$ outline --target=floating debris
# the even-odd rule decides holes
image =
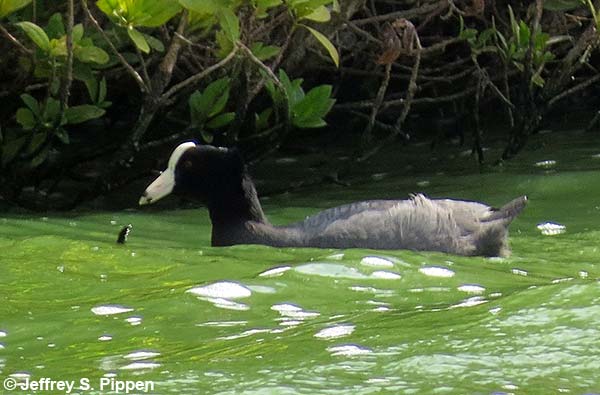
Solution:
[[[456,288],[460,291],[473,294],[479,294],[484,292],[486,288],[482,286],[477,284],[464,284]]]
[[[132,226],[131,224],[127,224],[129,225],[123,227],[119,233],[117,241],[117,243],[121,244],[125,244],[125,243],[127,240],[127,238],[132,228]]]
[[[99,315],[103,316],[112,315],[130,312],[135,310],[131,308],[118,305],[103,305],[101,306],[97,306],[92,308],[91,310],[95,315]]]
[[[537,225],[537,229],[540,230],[543,235],[550,236],[561,234],[566,232],[566,226],[557,223],[549,222],[545,222],[547,223],[542,223]]]
[[[363,258],[362,258],[360,263],[363,265],[367,266],[380,267],[394,267],[394,263],[390,260],[388,259],[375,256],[367,256]]]
[[[334,356],[355,356],[368,354],[372,353],[372,350],[358,345],[350,344],[343,345],[333,346],[326,349]]]
[[[205,297],[214,298],[221,298],[230,299],[245,298],[251,296],[252,293],[250,289],[245,286],[235,282],[226,281],[222,281],[203,286],[195,287],[188,290],[185,292]]]
[[[314,337],[327,340],[332,339],[343,337],[349,335],[354,332],[355,326],[348,324],[338,325],[332,327],[328,327],[321,330],[314,335]]]
[[[259,274],[260,277],[275,277],[283,275],[283,273],[291,269],[291,267],[289,266],[281,266],[279,267],[275,267],[267,270]]]
[[[452,277],[456,274],[451,270],[444,267],[441,267],[431,266],[429,267],[423,267],[419,269],[419,273],[420,272],[425,275],[433,277],[441,277],[445,278]]]
[[[536,167],[545,168],[551,168],[553,167],[558,163],[554,160],[544,160],[542,161],[536,162],[535,165]]]

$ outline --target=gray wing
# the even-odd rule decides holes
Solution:
[[[478,227],[481,216],[489,215],[490,208],[480,203],[464,202],[449,200],[431,200],[421,195],[416,195],[408,200],[385,200],[361,202],[326,210],[295,225],[303,229],[309,245],[320,247],[339,248],[351,248],[434,250],[464,254],[469,254],[473,246],[466,240]]]

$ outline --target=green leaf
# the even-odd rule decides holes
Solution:
[[[48,97],[45,104],[44,108],[43,117],[43,121],[47,123],[49,122],[52,123],[56,122],[60,113],[60,102],[52,97]]]
[[[107,84],[106,79],[107,78],[103,77],[99,84],[99,91],[97,99],[97,102],[101,103],[105,101],[107,93]]]
[[[45,52],[49,52],[50,48],[50,42],[48,37],[42,28],[33,23],[27,21],[21,22],[15,24],[20,27],[37,46]]]
[[[519,24],[519,35],[518,37],[520,46],[524,47],[528,47],[529,45],[529,41],[531,34],[529,27],[525,22],[521,20]]]
[[[221,6],[217,0],[179,0],[179,3],[185,8],[192,11],[202,14],[215,14],[219,10]]]
[[[62,36],[61,38],[57,39],[50,39],[49,54],[50,56],[55,57],[63,56],[66,57],[67,55],[66,40],[66,36]]]
[[[206,143],[210,144],[213,142],[214,138],[213,134],[203,129],[201,129],[200,132],[202,138]]]
[[[88,78],[83,80],[85,84],[91,101],[95,103],[99,102],[98,84],[95,77],[93,75]]]
[[[278,6],[282,4],[282,0],[256,0],[255,2],[256,6],[265,9],[272,8]]]
[[[105,110],[94,105],[80,105],[78,106],[70,107],[65,110],[65,114],[68,124],[78,124],[93,119],[101,117],[105,114]]]
[[[16,157],[26,142],[27,140],[27,136],[23,136],[18,138],[14,140],[9,141],[3,144],[1,153],[2,159],[2,165],[5,166]]]
[[[280,50],[280,47],[267,45],[266,47],[262,42],[257,42],[252,44],[251,48],[250,48],[252,52],[259,60],[263,61],[268,59],[278,54]]]
[[[197,91],[190,95],[188,102],[190,107],[192,122],[196,126],[203,126],[207,119],[214,116],[223,110],[229,97],[230,85],[230,79],[226,77],[214,81],[207,86],[203,92]]]
[[[109,54],[99,47],[91,46],[84,47],[76,46],[74,49],[74,56],[82,62],[87,63],[106,64],[109,60]]]
[[[21,125],[24,130],[30,130],[34,129],[37,123],[35,117],[33,113],[29,108],[22,107],[17,110],[16,114],[16,118],[17,122]]]
[[[519,26],[516,21],[512,8],[510,5],[508,6],[510,21],[511,25],[511,29],[514,37],[517,37],[519,34]]]
[[[277,7],[278,6],[282,4],[282,0],[256,0],[254,3],[256,11],[256,14],[257,18],[261,19],[267,17],[268,15],[267,11],[271,8]]]
[[[532,76],[532,81],[536,86],[540,87],[540,88],[544,86],[545,82],[545,81],[538,72]]]
[[[221,112],[222,112],[226,105],[229,98],[229,88],[228,86],[216,100],[212,106],[208,114],[209,117],[213,117]]]
[[[338,0],[333,0],[332,3],[332,10],[337,13],[341,13],[341,8],[340,4]]]
[[[330,110],[335,102],[335,100],[331,98],[331,85],[321,85],[310,90],[301,101],[298,102],[292,109],[293,118],[291,119],[294,126],[301,128],[312,128],[325,126],[326,124],[323,118]]]
[[[145,53],[149,53],[150,52],[150,48],[143,34],[134,28],[132,27],[131,27],[127,29],[127,33],[138,49]]]
[[[28,94],[24,94],[20,95],[20,97],[25,104],[32,112],[37,119],[41,119],[41,112],[40,107],[38,102],[35,98]]]
[[[579,0],[546,0],[543,4],[543,8],[547,10],[554,11],[569,11],[579,7],[586,3],[585,1]]]
[[[63,22],[62,15],[59,13],[55,13],[49,18],[48,23],[45,30],[47,34],[50,39],[55,38],[57,39],[65,35],[65,28]]]
[[[283,69],[280,69],[279,76],[280,81],[286,92],[288,100],[289,107],[291,108],[297,103],[304,98],[305,94],[301,86],[303,79],[296,79],[291,81],[288,76]]]
[[[107,16],[122,26],[127,26],[158,27],[164,24],[177,14],[181,10],[181,6],[177,0],[98,0],[96,4]]]
[[[233,43],[237,42],[240,38],[240,25],[238,17],[234,14],[232,10],[228,8],[222,8],[219,12],[219,20],[223,31],[226,35],[229,40]]]
[[[333,61],[337,68],[339,65],[339,55],[335,47],[327,37],[318,31],[306,25],[300,24],[304,27],[310,31],[312,35],[316,38],[327,51],[330,57]]]
[[[45,132],[37,132],[39,133],[34,133],[26,150],[26,155],[30,155],[34,153],[46,142],[47,138],[47,133]]]
[[[255,129],[258,131],[264,130],[268,127],[269,119],[273,112],[273,108],[269,107],[258,114],[255,114]]]
[[[0,19],[5,17],[14,12],[15,12],[31,3],[32,0],[0,0]]]
[[[222,127],[232,122],[235,117],[235,113],[233,112],[226,112],[228,113],[224,113],[220,114],[214,118],[209,121],[206,126],[210,129],[217,129]]]
[[[165,48],[163,42],[158,39],[150,35],[144,34],[144,36],[150,47],[158,52],[164,52]]]
[[[326,22],[328,22],[331,18],[331,16],[329,10],[324,6],[319,6],[312,12],[306,15],[302,16],[301,20],[302,19],[306,19],[321,23]]]
[[[55,131],[55,136],[64,144],[68,144],[70,143],[70,139],[67,131],[63,128],[57,128]]]
[[[217,54],[220,59],[225,58],[233,49],[233,43],[229,39],[224,31],[220,30],[215,33],[215,38],[219,46],[219,50]]]
[[[30,168],[35,168],[39,166],[44,162],[45,162],[48,156],[50,147],[48,146],[47,146],[41,150],[34,158],[32,158],[29,164]]]
[[[84,28],[82,24],[78,24],[73,27],[72,32],[73,41],[74,43],[78,43],[83,37],[84,33]]]

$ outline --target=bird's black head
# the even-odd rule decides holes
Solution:
[[[239,189],[244,175],[244,166],[241,156],[237,150],[205,145],[197,145],[191,141],[179,145],[172,153],[166,170],[153,182],[149,185],[139,201],[140,205],[152,203],[171,193],[187,197],[208,205],[218,204],[221,200],[234,196]]]

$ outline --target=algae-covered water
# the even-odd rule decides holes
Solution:
[[[441,157],[426,169],[387,171],[350,187],[335,185],[307,189],[266,199],[264,209],[274,224],[288,223],[333,205],[368,198],[406,197],[409,192],[424,191],[433,197],[444,196],[481,200],[497,206],[521,194],[529,194],[530,204],[511,227],[512,257],[505,259],[470,258],[434,253],[402,251],[281,249],[259,246],[209,247],[210,224],[205,209],[165,211],[130,211],[81,214],[3,215],[0,219],[0,378],[17,381],[75,380],[74,394],[117,393],[99,380],[152,382],[154,394],[251,394],[342,393],[447,394],[496,393],[539,394],[600,392],[600,159],[588,141],[526,152],[505,166],[480,173],[474,168],[459,176],[441,167],[470,161],[467,157]],[[122,225],[134,225],[127,245],[116,245],[115,240]],[[0,388],[2,394],[35,392]],[[58,389],[34,393],[66,393]]]

